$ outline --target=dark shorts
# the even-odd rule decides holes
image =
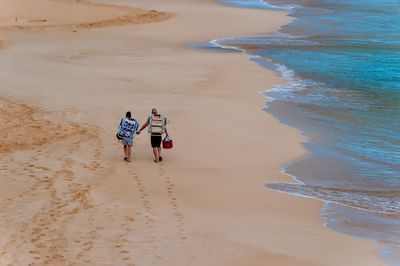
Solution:
[[[153,148],[157,147],[161,147],[162,138],[161,134],[160,136],[153,136],[152,134],[151,139],[151,145]]]

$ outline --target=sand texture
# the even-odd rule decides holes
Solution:
[[[59,141],[75,135],[81,135],[86,133],[86,130],[77,124],[64,124],[51,122],[40,118],[44,112],[36,108],[21,104],[16,103],[0,98],[0,153],[8,153],[17,150],[28,150],[55,141]]]
[[[379,258],[380,247],[375,243],[326,230],[319,216],[320,201],[290,196],[264,188],[265,182],[290,181],[280,170],[285,163],[305,154],[302,144],[305,140],[297,130],[278,123],[275,118],[263,111],[265,100],[261,92],[283,82],[276,74],[260,67],[241,52],[227,52],[190,48],[194,44],[204,44],[216,38],[270,34],[291,20],[285,12],[233,8],[208,0],[102,0],[95,4],[91,1],[1,0],[0,27],[8,29],[0,32],[0,40],[6,41],[7,49],[0,50],[0,154],[0,265],[121,265],[276,266],[357,266],[384,265]],[[148,135],[144,132],[135,139],[133,162],[123,162],[122,146],[114,138],[120,119],[129,109],[142,124],[154,106],[171,119],[169,131],[174,141],[174,149],[163,152],[164,161],[159,164],[153,162]],[[118,26],[104,21],[123,20],[132,13],[164,19],[160,22]],[[19,27],[99,24],[110,26],[97,28],[75,28],[75,33],[68,27],[40,27],[36,30],[20,30],[10,18],[20,16]],[[112,3],[128,7],[108,6]],[[161,12],[142,11],[153,9]]]
[[[112,25],[137,24],[159,21],[167,18],[169,16],[164,12],[159,12],[155,10],[151,10],[147,11],[136,8],[132,8],[94,3],[92,1],[66,0],[42,0],[38,1],[24,0],[0,0],[0,29],[11,29],[16,28],[25,29],[42,27],[69,26],[73,26],[85,28],[91,28],[108,26]]]

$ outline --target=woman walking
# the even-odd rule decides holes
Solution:
[[[134,142],[134,137],[139,125],[138,121],[132,117],[131,112],[127,111],[125,118],[122,118],[120,122],[119,130],[117,134],[117,138],[122,141],[125,158],[124,156],[124,161],[129,162],[131,162],[132,152],[132,146]]]

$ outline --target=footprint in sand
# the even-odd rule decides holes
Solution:
[[[132,175],[135,181],[137,186],[137,190],[139,191],[141,202],[142,200],[142,204],[147,213],[149,213],[150,215],[154,215],[150,212],[152,212],[152,208],[150,204],[150,200],[146,199],[148,198],[148,194],[146,189],[141,179],[136,173],[132,173]],[[146,215],[145,217],[147,221],[146,222],[147,226],[148,225],[152,223],[149,218],[149,215]]]
[[[125,218],[129,221],[133,222],[135,219],[132,217],[126,216]]]
[[[177,199],[175,195],[174,188],[175,186],[164,168],[165,167],[159,166],[160,171],[160,175],[164,177],[164,179],[166,186],[167,194],[171,208],[177,224],[177,233],[182,240],[186,239],[187,238],[185,234],[184,225],[185,225],[183,216],[178,208]]]

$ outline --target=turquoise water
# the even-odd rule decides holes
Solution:
[[[248,37],[217,40],[218,44],[246,49],[261,66],[274,67],[288,82],[265,94],[268,98],[267,110],[283,122],[301,129],[311,140],[305,145],[311,155],[287,165],[284,170],[298,179],[298,184],[273,183],[266,187],[295,195],[317,198],[326,202],[321,214],[327,227],[341,232],[375,240],[385,244],[382,255],[394,265],[400,265],[399,253],[400,239],[400,1],[390,0],[282,0],[278,1],[270,0],[263,8],[285,9],[295,19],[288,25],[282,27],[279,33],[272,36]],[[260,9],[263,1],[251,0],[227,0],[223,3]]]

